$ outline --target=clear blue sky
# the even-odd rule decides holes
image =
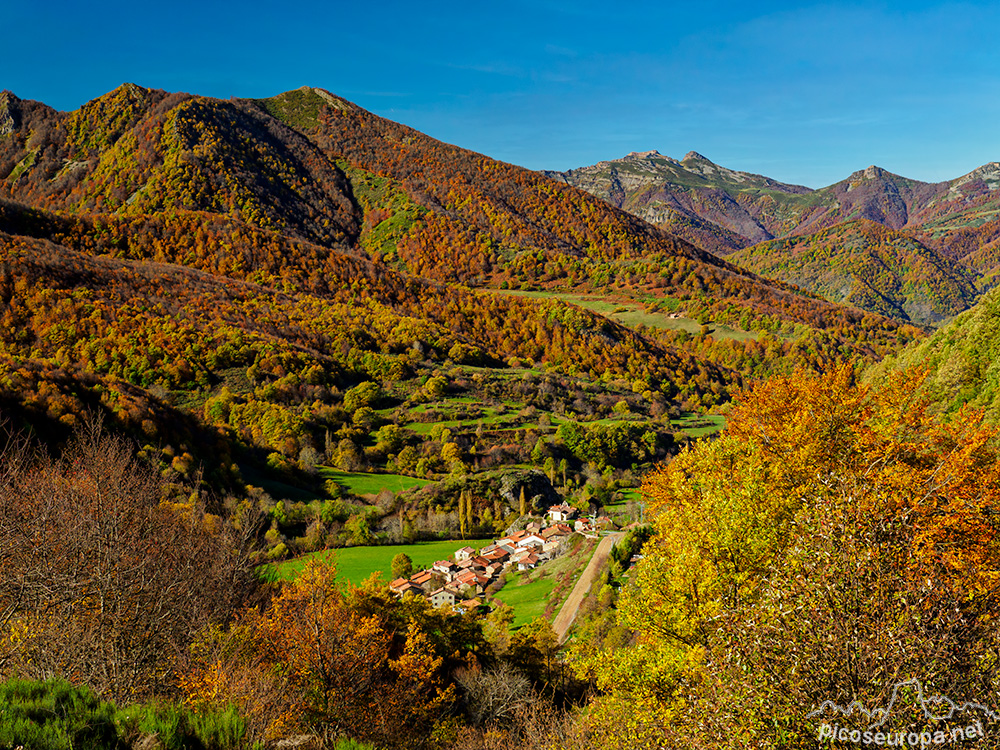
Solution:
[[[1000,3],[908,3],[632,2],[616,7],[605,0],[509,0],[503,3],[464,2],[225,2],[17,2],[4,0],[0,12],[4,40],[0,63],[0,88],[69,111],[127,81],[150,87],[220,97],[265,97],[306,84],[325,88],[376,113],[412,126],[434,137],[533,169],[568,169],[650,148],[678,158],[693,149],[720,164],[814,187],[826,186],[871,163],[925,182],[954,178],[1000,156]]]

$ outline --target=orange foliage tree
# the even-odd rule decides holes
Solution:
[[[373,742],[382,747],[423,748],[434,727],[454,702],[454,687],[445,687],[439,677],[442,659],[435,655],[426,635],[411,622],[400,649],[388,624],[379,614],[367,614],[352,606],[336,583],[336,569],[330,564],[314,562],[293,582],[284,585],[278,595],[262,610],[251,608],[229,629],[210,628],[196,647],[198,665],[183,682],[192,705],[236,704],[250,720],[252,733],[269,740],[298,731],[309,731],[329,741],[347,737]]]

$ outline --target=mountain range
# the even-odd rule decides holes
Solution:
[[[633,405],[641,412],[657,401],[690,410],[722,402],[750,380],[799,367],[822,369],[846,357],[873,363],[922,336],[919,326],[933,326],[970,307],[992,283],[1000,234],[994,209],[999,168],[994,163],[956,181],[929,186],[872,168],[820,192],[717,166],[694,152],[679,161],[648,152],[560,175],[540,174],[445,143],[371,113],[324,90],[305,87],[263,100],[221,100],[124,85],[68,114],[4,91],[0,96],[0,296],[5,302],[0,344],[0,401],[39,432],[65,430],[84,409],[99,406],[132,433],[192,449],[206,435],[227,445],[216,450],[216,479],[225,485],[240,445],[295,457],[305,448],[319,450],[353,418],[339,406],[346,392],[366,382],[409,394],[448,367],[473,390],[490,391],[513,365],[580,379],[578,387],[613,404],[618,386],[645,396]],[[470,382],[461,369],[478,367],[494,374]],[[206,406],[224,395],[225,410]]]
[[[717,165],[695,151],[678,160],[650,151],[629,153],[626,157],[564,172],[544,172],[547,176],[582,188],[655,224],[673,227],[678,234],[689,235],[696,245],[709,245],[720,256],[765,240],[813,233],[846,221],[865,219],[896,230],[927,225],[948,217],[953,224],[956,215],[966,216],[969,220],[996,213],[1000,207],[1000,162],[990,162],[961,177],[940,183],[925,183],[896,175],[872,165],[830,186],[816,190]]]
[[[873,165],[818,191],[718,165],[692,151],[679,161],[650,150],[566,172],[545,172],[554,179],[576,185],[703,248],[763,275],[786,281],[830,299],[928,326],[968,308],[980,292],[993,286],[997,268],[996,252],[1000,231],[1000,162],[990,162],[959,178],[939,183],[926,183],[898,176]]]
[[[408,420],[428,379],[445,382],[443,392],[493,400],[510,391],[510,371],[553,379],[520,407],[545,408],[548,420],[598,418],[615,404],[644,415],[700,409],[724,402],[750,379],[797,367],[818,369],[847,356],[873,362],[922,334],[904,321],[845,306],[742,268],[582,190],[440,141],[378,116],[323,90],[306,87],[263,100],[221,100],[124,85],[70,113],[5,92],[0,96],[0,407],[13,422],[55,441],[94,408],[131,435],[180,479],[203,465],[203,479],[218,488],[240,486],[248,470],[296,472],[306,454],[344,465],[395,466],[401,446],[378,448],[373,431],[386,419],[361,412],[369,403],[347,395],[371,385],[398,420]],[[477,455],[510,455],[509,433],[482,434],[457,438]],[[426,451],[424,467],[441,467],[440,443],[411,439],[413,450]]]

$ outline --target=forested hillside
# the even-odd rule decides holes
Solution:
[[[335,393],[365,380],[390,382],[446,359],[504,366],[515,357],[586,375],[625,378],[679,402],[692,396],[705,405],[723,399],[740,376],[718,366],[763,356],[765,370],[837,356],[845,345],[863,357],[878,356],[914,333],[880,318],[845,310],[753,276],[600,201],[534,174],[439,142],[373,115],[319,90],[304,89],[262,101],[221,101],[148,90],[128,84],[68,114],[4,93],[5,133],[0,139],[4,276],[8,299],[5,354],[39,373],[55,362],[66,371],[179,393],[214,393],[235,367],[249,368],[249,384],[281,395],[289,377],[309,382],[309,400],[336,405]],[[601,295],[632,300],[682,319],[727,325],[751,333],[741,341],[691,341],[673,331],[632,330],[558,301],[488,293],[488,289]],[[312,423],[314,411],[300,406],[303,396],[271,396],[262,400],[286,415],[265,430],[237,427],[259,445],[292,453],[311,442],[287,423]],[[799,350],[784,343],[750,352],[757,330],[811,342]],[[65,405],[51,408],[48,418],[63,419]]]
[[[817,233],[761,243],[732,254],[731,260],[762,275],[780,278],[817,293],[829,300],[879,312],[887,316],[921,325],[934,325],[968,308],[976,302],[976,274],[908,236],[867,220],[853,220]]]
[[[923,390],[936,408],[945,412],[954,412],[965,404],[983,410],[987,418],[995,424],[1000,418],[1000,375],[997,370],[1000,359],[1000,292],[993,290],[985,295],[977,305],[959,316],[925,340],[902,351],[871,368],[866,377],[876,379],[903,368],[920,367],[928,371]]]

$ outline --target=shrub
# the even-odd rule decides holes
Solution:
[[[150,704],[130,706],[120,713],[118,722],[123,733],[131,736],[155,734],[163,750],[187,750],[191,748],[203,748],[207,750],[234,750],[243,747],[246,734],[246,722],[232,706],[216,711],[193,711],[171,703],[155,702]]]
[[[0,747],[23,747],[27,750],[111,750],[126,747],[118,735],[113,704],[100,701],[88,687],[76,687],[58,677],[41,682],[15,679],[0,684],[0,703],[4,708],[0,713]]]

